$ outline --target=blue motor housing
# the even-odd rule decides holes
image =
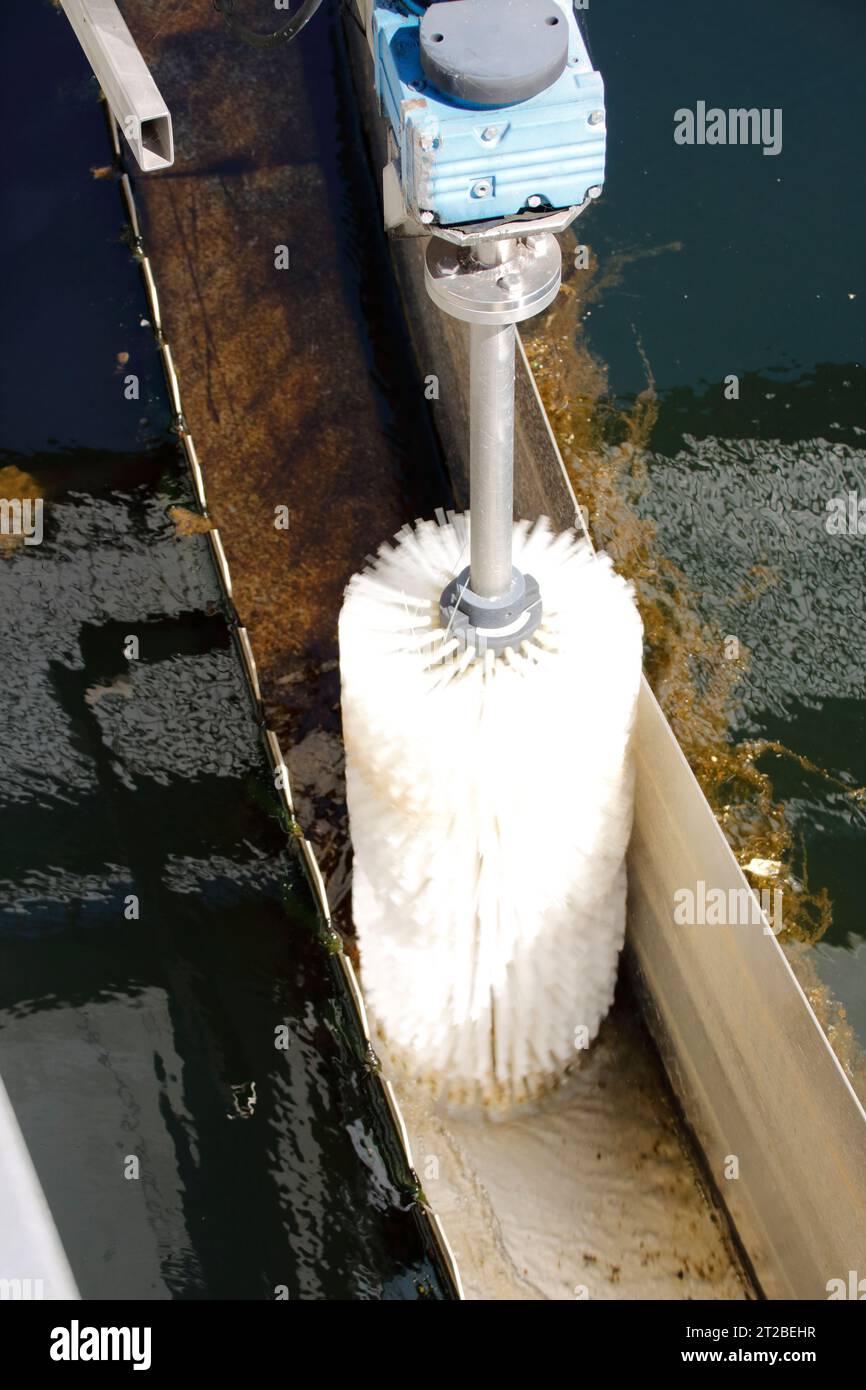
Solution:
[[[420,16],[399,0],[372,0],[372,28],[376,89],[381,111],[390,124],[394,161],[407,216],[427,225],[456,226],[579,205],[600,192],[604,177],[606,136],[603,79],[593,68],[570,0],[550,0],[550,7],[563,15],[568,28],[568,54],[565,69],[549,87],[526,100],[496,107],[466,104],[435,89],[423,71],[420,47]],[[449,0],[454,4],[471,4],[473,0]]]

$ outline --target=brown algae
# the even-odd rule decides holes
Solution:
[[[774,787],[773,769],[792,760],[809,776],[825,780],[862,806],[865,789],[851,786],[780,743],[764,739],[734,740],[731,734],[738,685],[748,665],[749,652],[738,642],[732,651],[725,633],[701,615],[698,597],[682,570],[662,553],[655,523],[638,509],[652,487],[646,466],[659,407],[651,367],[642,351],[647,384],[626,409],[611,398],[606,366],[589,350],[581,318],[619,279],[632,254],[611,257],[602,271],[593,255],[590,266],[565,274],[560,296],[525,336],[526,351],[550,422],[594,542],[610,554],[618,570],[633,583],[645,630],[645,672],[653,690],[737,858],[756,891],[781,888],[785,896],[785,922],[782,937],[791,965],[851,1081],[866,1098],[866,1061],[843,1007],[820,981],[807,947],[820,940],[832,923],[832,906],[827,886],[811,886],[804,848],[796,839]],[[755,565],[731,601],[751,600],[776,579],[770,567]],[[679,248],[675,243],[640,256]]]

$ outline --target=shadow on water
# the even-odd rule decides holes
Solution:
[[[277,802],[227,608],[201,530],[178,522],[196,509],[170,415],[137,264],[124,239],[116,178],[87,173],[108,160],[106,131],[81,55],[64,19],[47,5],[16,3],[3,11],[4,36],[40,58],[38,83],[8,71],[3,101],[15,108],[19,139],[4,144],[3,260],[13,268],[4,316],[2,496],[43,500],[42,544],[7,535],[0,557],[0,645],[5,699],[0,729],[0,1064],[82,1292],[104,1298],[440,1298],[452,1296],[356,1020]],[[124,394],[129,374],[138,376],[138,399]]]

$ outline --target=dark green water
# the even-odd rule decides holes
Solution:
[[[866,534],[827,532],[828,501],[856,493],[866,522],[866,260],[864,253],[863,134],[866,118],[862,65],[866,41],[866,7],[858,0],[831,0],[818,7],[801,0],[668,0],[663,4],[592,0],[586,21],[593,57],[605,76],[610,136],[605,194],[578,234],[598,251],[603,269],[622,257],[620,274],[583,322],[593,351],[609,365],[613,406],[625,410],[647,383],[645,353],[661,405],[649,447],[649,487],[639,507],[657,523],[660,550],[683,568],[707,621],[741,640],[751,653],[734,734],[778,740],[834,775],[843,787],[777,759],[766,760],[797,845],[797,871],[833,898],[834,925],[816,950],[816,962],[866,1041],[866,915],[863,908],[866,812],[845,789],[866,784]],[[710,107],[782,108],[782,151],[774,157],[753,146],[681,146],[674,143],[674,112],[703,100]],[[773,581],[748,602],[740,594],[753,566],[769,567]],[[722,384],[729,373],[739,376],[739,400],[725,400]]]
[[[225,604],[204,535],[179,537],[167,508],[195,505],[175,435],[139,273],[127,243],[118,183],[88,173],[109,161],[108,135],[80,51],[65,21],[47,2],[4,6],[6,64],[3,164],[2,468],[17,468],[44,503],[43,543],[0,553],[0,748],[0,1065],[83,1295],[92,1298],[273,1298],[281,1285],[291,1298],[413,1299],[452,1296],[335,961],[324,946],[310,888],[288,843]],[[140,400],[124,399],[124,375],[140,377]],[[275,1031],[285,1024],[289,1046],[275,1049]],[[18,474],[0,472],[7,496]],[[138,659],[127,656],[129,636],[138,640]]]

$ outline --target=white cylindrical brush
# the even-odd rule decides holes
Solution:
[[[365,993],[380,1030],[419,1076],[457,1103],[483,1102],[500,1108],[535,1095],[558,1078],[596,1033],[612,999],[625,922],[625,853],[631,829],[633,776],[628,748],[641,674],[642,629],[631,587],[573,531],[555,536],[545,522],[513,527],[513,564],[536,580],[544,600],[541,624],[516,650],[465,652],[440,615],[440,595],[469,559],[469,517],[455,516],[445,525],[425,521],[403,531],[347,589],[339,626],[348,805],[354,854],[353,913],[359,939]]]

